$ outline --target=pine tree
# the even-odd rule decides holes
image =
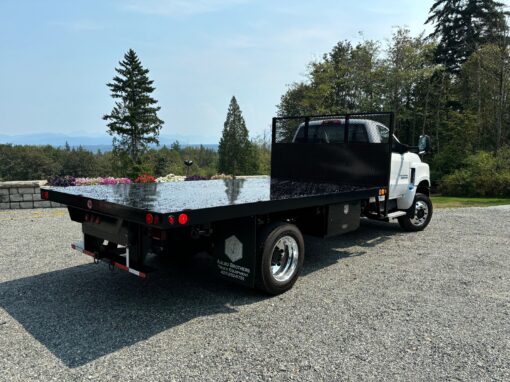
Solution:
[[[242,174],[250,174],[256,171],[256,164],[254,160],[253,150],[248,135],[248,131],[240,108],[234,95],[230,102],[224,127],[220,141],[218,152],[219,156],[218,169],[220,173],[237,175]]]
[[[115,154],[122,159],[128,167],[126,171],[136,173],[141,166],[142,155],[151,143],[159,144],[158,136],[164,122],[158,117],[157,113],[160,109],[155,99],[150,96],[155,89],[152,82],[148,76],[149,70],[144,68],[134,50],[130,49],[124,56],[123,61],[119,62],[120,67],[115,69],[118,74],[114,77],[112,82],[107,84],[111,91],[111,95],[116,100],[115,105],[111,113],[102,118],[108,121],[108,133],[113,136],[113,145]]]
[[[435,0],[429,12],[430,16],[425,23],[433,23],[436,27],[430,37],[440,38],[436,53],[436,59],[438,63],[443,64],[450,73],[458,73],[462,64],[468,59],[471,54],[484,44],[499,41],[506,31],[506,18],[507,13],[504,9],[504,4],[494,0]]]

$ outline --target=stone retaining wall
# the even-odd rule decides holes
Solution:
[[[0,182],[0,210],[5,209],[20,209],[43,208],[47,208],[64,207],[58,203],[42,200],[40,194],[40,187],[46,184],[46,181],[14,181],[10,182]]]

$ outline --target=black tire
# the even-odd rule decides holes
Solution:
[[[415,197],[414,204],[414,213],[411,217],[409,214],[398,218],[398,222],[403,229],[410,232],[415,232],[420,231],[426,228],[430,222],[433,214],[433,206],[431,201],[429,197],[425,194],[417,193]],[[426,209],[421,207],[426,206]]]
[[[269,225],[262,230],[258,236],[258,259],[256,279],[256,284],[257,288],[273,295],[284,293],[292,287],[298,278],[302,268],[304,257],[304,242],[303,237],[298,228],[294,225],[282,222],[277,222]],[[279,261],[291,262],[288,271],[281,274],[273,274],[272,265],[278,267],[279,263],[274,261],[277,255],[279,251]],[[280,252],[276,246],[279,243],[284,243],[285,250]],[[293,248],[291,256],[289,248]],[[289,246],[285,246],[286,241]],[[297,255],[294,253],[297,249]]]

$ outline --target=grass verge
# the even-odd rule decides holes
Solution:
[[[446,196],[432,195],[431,198],[434,207],[439,208],[448,208],[471,207],[485,207],[503,205],[510,205],[510,198],[481,198],[459,197],[452,197]]]

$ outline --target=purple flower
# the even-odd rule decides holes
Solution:
[[[183,180],[188,181],[196,181],[205,180],[209,180],[209,178],[204,176],[196,175],[190,175],[192,176],[188,176]]]

